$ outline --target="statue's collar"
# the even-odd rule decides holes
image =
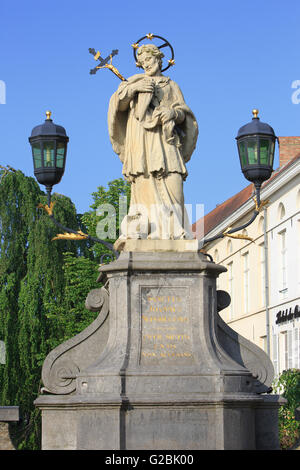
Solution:
[[[160,76],[155,76],[151,78],[154,79],[156,85],[163,86],[164,86],[168,83],[170,79],[169,77],[166,77],[162,75]]]
[[[160,86],[162,87],[169,83],[170,79],[171,78],[161,75],[158,76],[148,77],[151,78],[155,81],[155,84]],[[145,78],[146,75],[144,74],[136,74],[128,79],[129,82],[135,82]]]

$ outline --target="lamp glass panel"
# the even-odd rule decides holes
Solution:
[[[271,165],[273,169],[274,152],[275,150],[275,142],[273,141],[271,141],[270,150],[270,167]]]
[[[247,145],[248,149],[248,159],[249,165],[258,163],[258,151],[257,140],[249,140]]]
[[[64,166],[65,150],[65,146],[64,142],[57,142],[57,150],[56,163],[56,167],[61,168],[65,167]]]
[[[45,141],[43,146],[44,150],[44,166],[45,168],[54,167],[54,156],[55,142],[53,141]]]
[[[34,164],[34,168],[37,169],[42,167],[42,159],[41,148],[39,143],[34,143],[33,145],[32,143],[32,148]]]
[[[241,162],[242,168],[244,168],[247,164],[246,150],[245,143],[243,142],[239,142],[239,151]]]
[[[269,151],[270,141],[266,139],[261,139],[260,142],[260,163],[263,164],[268,165],[269,163]]]

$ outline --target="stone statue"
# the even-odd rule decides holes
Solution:
[[[189,222],[184,206],[183,183],[187,176],[186,162],[190,159],[196,145],[198,129],[195,117],[185,102],[179,86],[173,80],[161,74],[163,53],[152,43],[137,48],[137,66],[144,68],[144,74],[137,74],[122,82],[110,100],[108,115],[108,123],[110,139],[114,150],[119,156],[123,164],[123,175],[131,184],[131,198],[129,212],[122,224],[122,234],[119,240],[134,238],[163,239],[192,239]]]
[[[177,85],[171,80],[161,75],[161,51],[152,46],[140,47],[137,59],[146,73],[125,79],[111,99],[109,110],[109,130],[114,149],[122,159],[124,176],[132,183],[132,198],[127,222],[137,220],[136,231],[124,234],[122,251],[115,262],[100,264],[98,281],[104,286],[90,292],[86,299],[86,308],[100,314],[87,328],[58,346],[47,355],[42,370],[43,389],[35,404],[42,412],[42,450],[186,450],[279,450],[278,409],[283,404],[278,395],[268,395],[275,374],[272,362],[266,353],[230,328],[218,313],[230,304],[230,297],[225,291],[216,291],[216,279],[226,268],[209,260],[198,250],[196,240],[188,240],[189,233],[184,223],[169,233],[169,239],[151,239],[152,235],[164,237],[162,224],[169,209],[183,206],[183,182],[187,175],[186,164],[194,149],[198,132],[195,118],[187,106]],[[162,205],[165,212],[157,223],[152,207]],[[143,210],[142,205],[149,211],[149,228],[142,222]],[[129,239],[131,235],[142,239]]]

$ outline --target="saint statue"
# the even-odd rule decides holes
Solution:
[[[162,59],[165,55],[153,44],[146,44],[137,49],[137,66],[143,68],[144,73],[135,75],[122,82],[110,100],[108,115],[108,123],[110,139],[114,150],[118,155],[123,164],[123,176],[131,183],[131,196],[129,212],[122,224],[122,234],[119,239],[137,238],[160,239],[192,239],[191,229],[184,206],[183,183],[188,174],[186,166],[195,148],[198,135],[198,126],[194,115],[185,102],[179,86],[168,77],[162,75]],[[134,226],[134,230],[128,228],[130,224]]]

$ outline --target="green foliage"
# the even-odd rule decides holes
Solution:
[[[98,187],[97,191],[92,193],[94,203],[90,206],[92,210],[85,213],[82,217],[82,221],[87,228],[89,234],[98,238],[103,239],[97,232],[97,224],[102,221],[107,222],[107,229],[110,226],[115,226],[115,236],[112,238],[108,238],[105,240],[113,244],[119,236],[120,226],[121,221],[120,218],[120,208],[121,206],[121,220],[122,218],[122,213],[126,215],[127,214],[130,201],[130,184],[122,178],[118,178],[108,183],[108,189],[102,186]],[[99,263],[102,256],[105,253],[111,253],[104,245],[98,243],[93,245],[90,250]],[[101,212],[101,206],[105,205],[110,204],[114,211],[110,218],[107,211]]]
[[[298,438],[300,433],[300,423],[295,418],[296,410],[300,405],[300,369],[289,369],[282,372],[282,374],[274,381],[273,388],[274,392],[282,395],[288,402],[279,408],[279,435],[281,448],[286,449],[291,448]]]
[[[59,230],[44,211],[36,208],[39,203],[46,204],[47,198],[33,178],[27,177],[20,171],[12,171],[8,170],[0,182],[0,340],[4,341],[6,350],[5,364],[0,364],[0,405],[19,405],[22,418],[21,423],[10,425],[16,447],[20,449],[40,449],[40,413],[32,404],[39,394],[41,383],[41,367],[46,356],[53,348],[77,334],[91,323],[97,315],[85,309],[85,298],[90,290],[97,287],[97,270],[101,255],[109,252],[104,246],[86,240],[80,241],[52,240]],[[97,214],[97,208],[102,204],[111,204],[115,211],[117,219],[116,232],[110,242],[113,243],[118,236],[119,226],[119,198],[127,195],[127,208],[129,203],[130,187],[124,180],[120,179],[108,183],[108,189],[101,187],[93,194],[94,202],[90,211],[82,216],[78,215],[70,199],[58,194],[52,196],[55,218],[65,226],[97,236],[97,223],[107,217],[105,213],[101,215]]]
[[[37,398],[39,392],[42,362],[49,351],[49,339],[55,333],[47,317],[46,304],[51,301],[60,304],[64,298],[65,281],[63,267],[63,253],[68,251],[78,255],[78,247],[73,243],[68,241],[50,242],[58,230],[45,212],[37,208],[39,202],[46,203],[46,197],[33,178],[25,177],[21,171],[8,173],[1,181],[0,190],[0,212],[1,232],[0,255],[0,339],[6,344],[6,363],[0,366],[0,405],[19,405],[23,419],[19,425],[14,426],[17,448],[39,448],[40,424],[38,411],[34,409],[33,401]],[[77,214],[74,206],[68,198],[54,194],[55,210],[55,217],[63,224],[71,228],[77,228]]]
[[[76,257],[72,252],[66,252],[63,257],[64,289],[64,295],[60,302],[52,296],[51,301],[45,302],[46,315],[51,326],[52,333],[47,342],[51,350],[63,342],[79,333],[90,324],[95,318],[97,314],[89,311],[85,308],[85,300],[88,293],[92,289],[100,286],[96,283],[98,263],[85,257]]]
[[[32,178],[25,178],[21,172],[7,174],[1,181],[0,190],[0,213],[1,233],[0,256],[0,339],[4,341],[6,348],[6,363],[0,367],[0,399],[2,405],[15,405],[16,401],[20,355],[18,344],[20,325],[18,317],[18,297],[22,280],[26,274],[27,268],[28,244],[28,235],[34,224],[37,214],[36,207],[42,192]]]

